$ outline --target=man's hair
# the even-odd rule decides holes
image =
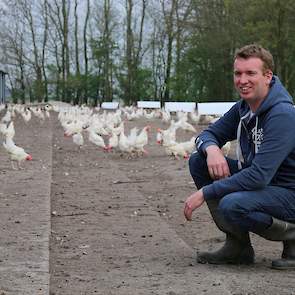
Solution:
[[[255,57],[261,59],[263,63],[263,71],[269,70],[274,71],[274,62],[272,54],[267,50],[261,46],[257,44],[250,44],[236,50],[234,58],[234,60],[237,58],[247,59],[253,57]]]

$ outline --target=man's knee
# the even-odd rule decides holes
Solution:
[[[219,203],[218,210],[224,217],[227,221],[234,224],[238,226],[245,231],[258,232],[265,229],[271,225],[272,219],[270,215],[260,212],[258,207],[253,198],[245,198],[245,194],[248,192],[235,192],[223,197]]]
[[[227,219],[231,221],[235,220],[236,221],[245,214],[246,210],[242,205],[240,200],[240,196],[239,192],[237,192],[228,195],[222,198],[219,203],[218,209],[221,214]]]
[[[197,175],[201,173],[206,169],[205,171],[207,171],[207,167],[206,158],[199,152],[196,152],[192,153],[189,159],[189,166],[190,172],[192,176]]]
[[[198,189],[199,189],[206,185],[213,182],[209,175],[207,165],[206,159],[203,154],[199,153],[200,152],[195,152],[190,156],[189,163],[189,167],[191,175]]]

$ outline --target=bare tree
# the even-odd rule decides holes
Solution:
[[[52,65],[52,73],[53,77],[51,77],[52,82],[55,86],[55,95],[56,99],[60,99],[64,100],[64,96],[65,76],[63,72],[64,59],[62,57],[63,55],[61,50],[63,42],[62,24],[61,19],[61,13],[60,8],[57,2],[52,3],[52,1],[48,2],[48,7],[47,11],[48,15],[49,25],[50,28],[48,32],[49,36],[48,41],[49,43],[48,50],[52,55],[56,65]]]
[[[142,51],[142,42],[143,38],[144,24],[146,8],[146,0],[142,0],[142,5],[140,26],[138,35],[137,42],[135,42],[134,32],[132,28],[133,20],[134,22],[133,15],[133,11],[134,5],[133,0],[126,0],[125,5],[127,14],[126,17],[126,56],[127,72],[127,76],[125,90],[125,97],[128,104],[133,103],[138,99],[138,94],[136,90],[136,78],[138,73],[138,69],[140,65],[143,52]]]
[[[171,6],[167,13],[167,10],[166,12],[165,1],[161,0],[162,5],[162,9],[165,21],[166,32],[167,40],[167,49],[166,68],[166,72],[164,84],[165,89],[164,94],[164,100],[169,102],[170,98],[170,81],[172,62],[172,52],[173,48],[172,48],[175,35],[174,32],[174,20],[175,8],[177,4],[177,0],[172,0]]]
[[[47,39],[47,29],[48,29],[47,25],[46,4],[46,0],[39,7],[35,7],[33,2],[29,1],[20,2],[22,12],[30,30],[31,37],[32,51],[33,55],[30,61],[35,72],[36,79],[33,83],[33,87],[32,98],[36,97],[39,102],[43,101],[45,90],[44,92],[43,74],[45,73],[44,68],[45,50]],[[38,28],[42,27],[43,23],[37,23],[37,22],[34,16],[34,12],[36,15],[37,10],[42,12],[45,19],[45,23],[43,27],[43,34],[39,36],[38,32]],[[38,39],[44,39],[42,41]],[[41,53],[40,50],[40,46],[41,48]]]
[[[62,95],[62,100],[65,101],[70,102],[70,100],[66,85],[67,78],[69,77],[70,73],[69,51],[68,38],[69,26],[68,28],[69,22],[68,23],[69,13],[69,2],[66,0],[62,0],[62,24],[61,29],[63,38],[62,47],[62,76],[63,80]],[[59,9],[57,2],[54,0],[58,9]]]
[[[46,50],[48,35],[48,28],[49,30],[48,21],[48,11],[47,13],[48,6],[47,1],[49,0],[44,0],[43,4],[44,10],[43,17],[44,15],[44,28],[43,33],[42,52],[41,61],[42,69],[44,80],[44,87],[45,95],[44,99],[46,103],[48,100],[48,83],[47,78],[45,61],[46,59]]]
[[[183,71],[181,61],[182,63],[182,54],[186,48],[186,44],[189,37],[188,30],[188,21],[191,16],[192,12],[192,0],[177,0],[175,8],[176,26],[175,33],[176,44],[175,47],[175,80],[178,85],[175,86],[174,96],[178,99],[183,99],[183,89],[185,77],[183,77]]]
[[[87,0],[86,16],[85,18],[83,31],[84,57],[85,67],[84,72],[85,78],[84,93],[84,97],[83,102],[86,103],[87,103],[88,95],[88,81],[89,67],[88,48],[87,31],[89,19],[90,11],[90,2],[91,1]]]
[[[113,45],[111,43],[110,18],[111,14],[110,13],[111,6],[110,5],[110,0],[104,0],[104,21],[103,42],[105,43],[104,58],[104,89],[103,93],[106,100],[112,101],[113,94],[112,91],[112,73],[111,56],[110,58],[111,52],[111,48],[109,48]]]
[[[6,21],[2,26],[1,35],[3,39],[2,46],[6,55],[6,64],[9,69],[9,74],[8,76],[11,86],[13,98],[13,102],[17,103],[19,97],[21,101],[24,104],[26,100],[26,94],[28,86],[26,79],[26,72],[29,71],[28,66],[28,57],[30,48],[29,44],[25,44],[25,40],[27,39],[28,33],[26,30],[26,25],[23,13],[20,8],[20,3],[17,1],[6,1],[6,5],[7,9],[5,13]]]
[[[78,4],[78,0],[75,0],[74,6],[74,10],[75,26],[75,31],[74,35],[75,39],[75,53],[76,75],[79,76],[80,76],[80,71],[79,54],[79,39],[78,30],[79,26],[78,21],[78,16],[77,12]]]
[[[159,97],[162,103],[163,101],[163,90],[162,85],[164,85],[165,69],[165,63],[164,52],[165,48],[164,39],[164,32],[162,26],[159,22],[160,18],[154,17],[153,22],[153,30],[151,36],[151,61],[153,81],[154,94],[154,98]],[[155,15],[154,11],[152,14]]]
[[[114,82],[116,72],[115,69],[115,56],[117,49],[117,44],[114,40],[114,36],[116,32],[117,28],[117,21],[118,13],[112,5],[112,0],[104,0],[101,6],[98,6],[97,13],[95,16],[95,21],[94,25],[97,30],[96,34],[92,33],[91,44],[92,54],[94,58],[95,65],[95,72],[97,76],[97,80],[96,84],[97,88],[97,97],[93,100],[94,105],[98,105],[98,98],[100,102],[105,101],[113,101],[114,87],[115,83]]]
[[[126,32],[126,53],[127,73],[126,90],[125,94],[128,105],[133,99],[133,91],[132,87],[133,77],[133,64],[132,62],[133,58],[132,53],[132,49],[134,46],[133,34],[131,25],[132,23],[133,0],[126,0],[127,21]]]
[[[81,94],[81,88],[80,84],[81,82],[80,71],[79,52],[79,39],[78,30],[79,26],[78,19],[78,15],[77,11],[78,7],[78,0],[75,0],[74,7],[74,28],[75,48],[75,55],[76,75],[75,80],[76,88],[76,92],[74,95],[74,105],[78,104]]]
[[[26,83],[25,78],[26,74],[25,71],[24,48],[24,41],[23,32],[17,28],[17,31],[15,31],[15,35],[9,35],[9,42],[8,49],[14,57],[7,63],[13,66],[12,73],[13,74],[9,73],[9,78],[12,88],[13,92],[19,89],[21,90],[16,93],[20,96],[21,102],[23,105],[26,101]],[[13,102],[18,103],[17,98]]]

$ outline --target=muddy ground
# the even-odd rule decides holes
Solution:
[[[185,222],[182,211],[184,200],[196,189],[188,172],[188,161],[176,160],[167,156],[163,148],[156,144],[156,127],[168,127],[159,120],[148,121],[138,120],[127,123],[128,128],[135,126],[141,127],[152,124],[147,156],[131,159],[121,156],[119,152],[105,153],[87,140],[80,151],[70,138],[65,138],[56,113],[52,112],[50,118],[42,122],[35,117],[26,125],[18,115],[14,120],[16,130],[15,141],[33,154],[33,161],[25,163],[25,170],[13,171],[2,145],[0,149],[1,194],[0,223],[1,227],[0,256],[0,294],[44,294],[67,295],[84,294],[119,295],[143,294],[176,295],[220,294],[243,295],[265,294],[272,295],[295,295],[295,272],[274,271],[269,267],[272,259],[280,257],[282,244],[265,240],[255,235],[251,235],[256,254],[256,263],[252,266],[225,266],[203,265],[195,263],[196,251],[217,248],[223,244],[224,236],[214,225],[205,206],[195,211],[192,222]],[[194,134],[182,131],[177,133],[177,141],[188,139]],[[206,126],[197,126],[199,131]]]

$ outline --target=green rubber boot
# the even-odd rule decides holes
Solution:
[[[272,268],[280,270],[295,270],[295,224],[279,220],[273,217],[273,222],[271,226],[264,231],[257,234],[269,240],[276,241],[283,241],[283,245],[284,247],[281,258],[276,260],[272,261]]]
[[[254,251],[251,245],[249,234],[248,232],[243,232],[233,225],[227,222],[221,214],[217,210],[219,202],[218,200],[208,200],[207,204],[213,219],[218,228],[222,231],[226,233],[226,241],[222,248],[214,252],[201,252],[197,254],[197,263],[222,264],[250,264],[254,263]]]

